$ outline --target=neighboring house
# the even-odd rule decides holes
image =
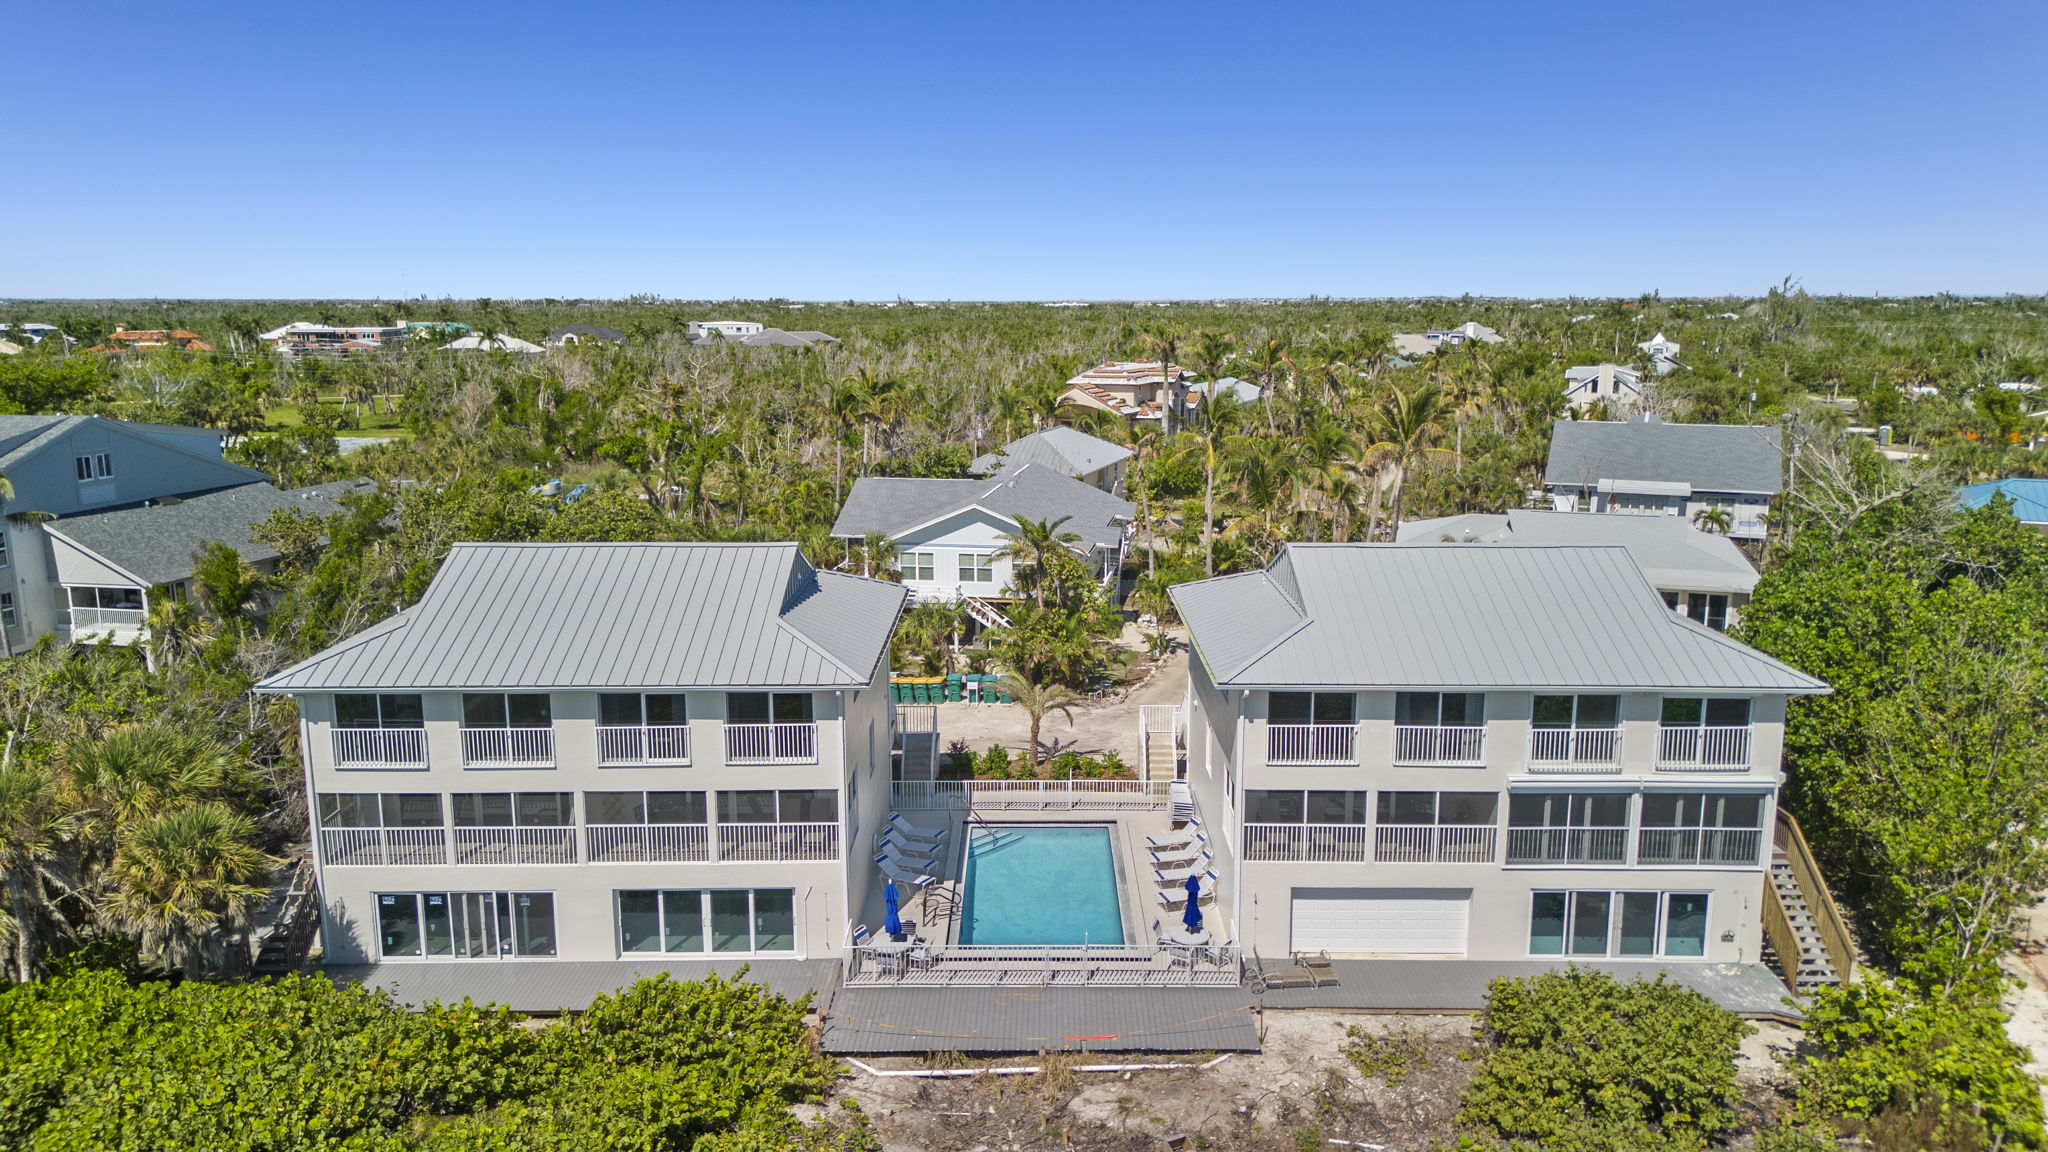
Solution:
[[[0,324],[0,335],[11,336],[17,335],[33,344],[40,344],[47,338],[54,336],[61,338],[62,342],[67,345],[78,343],[76,339],[64,334],[57,326],[39,322],[26,322],[18,325]]]
[[[571,344],[600,343],[624,344],[627,338],[624,333],[616,329],[604,326],[578,323],[560,327],[549,333],[545,341],[547,347],[558,347]]]
[[[2048,479],[2028,478],[2009,478],[1966,486],[1960,489],[1960,504],[1966,508],[1979,508],[1989,504],[1994,497],[2002,496],[2012,503],[2012,512],[2022,523],[2043,531],[2048,531]]]
[[[1610,363],[1568,367],[1565,373],[1565,395],[1568,403],[1574,410],[1583,410],[1599,402],[1605,402],[1611,409],[1630,408],[1640,403],[1644,395],[1640,373],[1627,367]]]
[[[830,534],[851,541],[878,534],[894,544],[904,585],[918,602],[966,602],[985,625],[992,620],[978,609],[979,602],[1013,599],[1012,561],[996,554],[1020,528],[1020,520],[1065,521],[1060,530],[1080,536],[1072,550],[1086,561],[1093,577],[1106,583],[1118,574],[1135,509],[1131,503],[1049,467],[1029,463],[1010,466],[988,479],[860,478],[851,489]]]
[[[837,338],[818,331],[788,331],[751,322],[714,321],[710,322],[689,322],[685,328],[685,337],[692,344],[732,343],[752,347],[807,347],[838,343]]]
[[[215,351],[214,347],[194,333],[181,329],[159,330],[146,330],[130,329],[124,324],[117,324],[113,332],[108,335],[108,343],[87,349],[94,352],[147,351],[162,348],[206,352]]]
[[[1829,690],[1819,681],[1669,611],[1623,548],[1290,544],[1268,569],[1177,586],[1171,592],[1194,646],[1186,721],[1187,779],[1216,852],[1217,920],[1233,924],[1242,944],[1268,958],[1302,951],[1496,961],[1604,957],[1755,963],[1759,958],[1787,699]]]
[[[1420,358],[1447,346],[1455,346],[1471,341],[1490,344],[1505,343],[1504,339],[1496,330],[1476,322],[1468,322],[1451,329],[1433,329],[1420,333],[1396,333],[1390,338],[1397,355],[1410,358]]]
[[[1072,477],[1108,493],[1120,495],[1128,462],[1133,456],[1132,450],[1066,426],[1056,426],[1013,441],[997,452],[986,454],[973,461],[968,470],[977,475],[992,475],[1004,469],[1026,464],[1042,466]]]
[[[887,818],[893,718],[885,653],[905,596],[900,586],[812,569],[794,543],[462,544],[453,547],[420,602],[256,686],[298,701],[326,956],[330,964],[841,957],[851,922],[880,921],[881,895],[865,850]],[[476,968],[474,994],[488,996],[505,973]]]
[[[1641,343],[1636,346],[1649,358],[1651,373],[1658,375],[1663,375],[1680,366],[1676,358],[1683,347],[1680,343],[1669,339],[1659,330],[1650,340]]]
[[[63,546],[59,533],[94,513],[255,485],[268,486],[265,474],[223,460],[221,434],[215,430],[110,420],[90,416],[0,415],[0,471],[14,488],[0,521],[0,653],[17,653],[45,634],[71,635],[74,622],[88,626],[78,639],[98,639],[108,621],[139,629],[146,600],[133,578]],[[74,614],[73,604],[94,611]]]
[[[1624,547],[1671,609],[1718,631],[1736,623],[1758,580],[1758,572],[1738,546],[1724,536],[1701,530],[1676,517],[1600,516],[1591,514],[1517,510],[1504,514],[1469,514],[1403,523],[1395,539],[1401,543],[1495,543]]]
[[[1199,381],[1188,384],[1189,404],[1196,406],[1206,402],[1211,394],[1232,396],[1242,404],[1259,403],[1265,396],[1264,390],[1255,382],[1232,377],[1223,377],[1214,381]]]
[[[226,544],[260,573],[274,572],[281,554],[253,536],[253,530],[281,508],[323,518],[341,509],[335,498],[347,493],[375,490],[368,481],[344,481],[287,491],[262,481],[188,497],[168,496],[141,506],[82,513],[43,523],[68,613],[61,629],[73,642],[131,644],[148,636],[147,617],[150,596],[159,588],[178,600],[190,595],[195,558],[207,544]]]
[[[480,350],[504,351],[522,354],[538,354],[546,350],[541,346],[508,334],[499,334],[486,337],[472,334],[457,338],[441,346],[443,350],[475,351]]]
[[[1108,361],[1072,376],[1057,402],[1116,413],[1128,420],[1184,420],[1188,410],[1188,396],[1192,386],[1190,373],[1178,363],[1163,369],[1159,361]]]
[[[1555,421],[1544,482],[1554,510],[1679,516],[1690,523],[1709,508],[1726,511],[1730,538],[1760,541],[1766,534],[1765,512],[1782,487],[1782,432],[1775,426],[1666,424],[1651,413],[1629,421]]]
[[[710,337],[737,339],[759,334],[766,329],[761,323],[734,321],[711,321],[707,322],[687,322],[685,326],[685,338],[694,343]]]
[[[392,325],[335,326],[308,322],[296,322],[259,334],[257,339],[278,353],[295,359],[310,355],[340,357],[377,350],[386,343],[405,338],[409,327],[402,321]]]

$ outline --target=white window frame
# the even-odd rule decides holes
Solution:
[[[101,451],[74,456],[74,466],[77,480],[82,483],[96,480],[112,478],[114,474],[111,452]]]
[[[379,960],[418,961],[422,962],[519,959],[551,960],[560,958],[561,932],[560,902],[553,891],[415,891],[373,893]],[[497,950],[473,957],[455,950],[455,910],[461,897],[486,897],[490,923],[485,931],[498,946]],[[525,952],[526,943],[517,930],[516,901],[544,895],[550,902],[549,952]],[[388,954],[384,952],[383,909],[405,900],[412,901],[414,933],[420,949],[416,952]],[[451,950],[446,954],[426,953],[426,911],[433,896],[447,902],[450,925]]]
[[[958,554],[958,570],[959,578],[962,583],[994,583],[994,553],[979,553],[963,552]]]
[[[1714,900],[1711,892],[1694,889],[1655,890],[1633,889],[1574,889],[1544,888],[1530,892],[1527,937],[1530,957],[1536,959],[1573,958],[1632,960],[1664,959],[1703,960],[1710,942]],[[1656,896],[1655,942],[1650,953],[1621,953],[1617,951],[1621,933],[1621,922],[1626,896]],[[1668,939],[1672,897],[1697,897],[1706,902],[1698,953],[1670,954]],[[1583,895],[1606,896],[1609,901],[1604,949],[1600,953],[1571,951],[1573,927],[1577,912],[1578,898]],[[1538,952],[1533,949],[1535,902],[1539,897],[1563,895],[1566,899],[1558,953]]]
[[[914,580],[928,582],[936,581],[936,553],[928,550],[899,550],[897,557],[899,571],[905,581]]]
[[[770,887],[759,888],[698,887],[615,889],[613,903],[614,921],[613,944],[620,959],[646,955],[669,955],[710,957],[759,955],[774,956],[793,956],[797,954],[798,907],[794,888]],[[744,950],[719,951],[713,948],[713,895],[741,891],[747,895],[748,947]],[[622,896],[649,892],[656,896],[657,932],[654,939],[661,947],[628,951],[623,933]],[[693,892],[698,896],[699,936],[704,946],[697,950],[671,950],[667,948],[668,899],[671,893]],[[760,949],[760,913],[758,897],[762,892],[787,893],[790,901],[790,927],[788,948]]]
[[[0,627],[11,629],[18,627],[18,616],[14,592],[0,592]]]

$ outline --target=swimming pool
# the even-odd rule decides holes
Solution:
[[[965,892],[959,940],[960,944],[1122,944],[1124,939],[1110,829],[1100,826],[1004,825],[975,829],[969,842],[965,875]]]

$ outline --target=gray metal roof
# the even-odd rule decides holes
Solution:
[[[872,477],[856,480],[831,531],[834,537],[859,539],[873,532],[893,539],[910,530],[971,507],[979,507],[1008,521],[1068,519],[1062,529],[1076,532],[1088,546],[1114,546],[1123,532],[1118,520],[1127,521],[1135,515],[1135,505],[1053,469],[1031,464],[1011,465],[991,478],[970,480]]]
[[[1782,488],[1782,433],[1777,426],[1666,424],[1652,417],[1624,422],[1558,420],[1554,424],[1545,478],[1546,485],[1594,487],[1601,480],[1667,481],[1688,483],[1694,492],[1776,495]]]
[[[1754,589],[1759,575],[1738,546],[1727,537],[1701,531],[1677,516],[1641,516],[1520,510],[1504,514],[1471,514],[1403,523],[1397,532],[1397,542],[1420,544],[1447,542],[1624,546],[1656,588],[1747,594]]]
[[[195,555],[205,543],[222,543],[234,548],[246,562],[261,563],[279,557],[272,547],[252,537],[251,529],[278,509],[287,508],[317,517],[330,515],[340,508],[334,498],[345,492],[372,489],[370,483],[347,481],[284,492],[267,483],[255,483],[141,507],[84,513],[45,523],[45,530],[78,546],[150,586],[181,581],[190,575]]]
[[[1218,685],[1237,688],[1326,687],[1438,689],[1539,688],[1594,691],[1688,689],[1792,693],[1824,693],[1826,684],[1670,611],[1624,547],[1290,544],[1268,570],[1179,585],[1171,592],[1207,670]]]
[[[868,684],[884,654],[906,594],[902,586],[814,569],[793,543],[646,543],[455,544],[419,604],[257,685],[259,691],[284,692],[359,689],[489,689],[861,688]]]
[[[1132,450],[1066,426],[1056,426],[1015,440],[999,451],[981,456],[970,465],[970,471],[980,475],[992,474],[1007,466],[1034,464],[1077,477],[1094,473],[1131,457]]]
[[[1109,988],[842,988],[834,994],[825,1024],[824,1046],[829,1052],[887,1054],[939,1051],[1032,1053],[1047,1050],[1208,1052],[1259,1050],[1258,1031],[1249,1010],[1254,998],[1237,988],[1149,987]]]

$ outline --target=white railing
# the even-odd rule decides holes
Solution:
[[[598,758],[600,765],[646,764],[686,764],[690,763],[689,742],[689,727],[685,725],[663,725],[659,726],[601,726],[597,728]]]
[[[966,987],[1057,987],[1236,986],[1241,979],[1241,949],[1227,943],[1214,945],[1135,944],[1021,945],[899,944],[873,943],[854,947],[843,981],[848,985],[893,984]]]
[[[1484,762],[1485,726],[1396,726],[1394,763],[1417,765],[1478,765]]]
[[[1758,864],[1762,833],[1755,829],[1683,828],[1643,828],[1638,832],[1637,859],[1638,864],[1669,865],[1721,865],[1754,866]]]
[[[676,862],[705,861],[710,859],[708,832],[706,825],[650,824],[588,825],[585,829],[587,860],[592,863],[627,862]]]
[[[723,730],[727,763],[813,763],[817,761],[817,725],[813,722],[759,724],[726,724]]]
[[[1246,824],[1245,829],[1245,859],[1256,861],[1311,862],[1359,862],[1373,859],[1371,828],[1362,824],[1344,825]]]
[[[1052,780],[899,781],[891,783],[891,804],[893,808],[961,810],[972,809],[1167,809],[1171,780],[1072,779]]]
[[[717,858],[722,861],[829,861],[839,859],[839,824],[828,823],[723,824],[717,826]]]
[[[83,607],[74,606],[69,609],[72,631],[99,630],[141,630],[146,624],[146,611],[142,609]]]
[[[576,864],[576,849],[574,829],[569,827],[483,827],[454,829],[454,864]]]
[[[1535,729],[1531,731],[1530,768],[1531,772],[1548,772],[1619,771],[1620,729],[1564,728],[1560,729]]]
[[[1493,863],[1498,830],[1491,826],[1429,825],[1378,825],[1375,829],[1375,861],[1387,862]]]
[[[895,705],[896,734],[927,734],[936,735],[938,731],[936,705]]]
[[[335,766],[341,768],[362,766],[423,768],[428,764],[424,729],[337,729],[331,729],[332,760]]]
[[[372,865],[445,865],[448,861],[446,835],[442,828],[336,828],[320,830],[321,861],[331,866]]]
[[[1668,727],[1660,730],[1660,749],[1657,767],[1661,770],[1719,771],[1747,771],[1750,765],[1750,728],[1746,726],[1716,726],[1712,727]]]
[[[1267,729],[1268,739],[1267,763],[1276,765],[1353,764],[1357,762],[1355,751],[1356,726],[1352,724],[1269,725]]]
[[[1166,732],[1178,734],[1181,728],[1181,708],[1176,705],[1140,705],[1140,732]]]
[[[1509,828],[1506,864],[1622,864],[1626,862],[1628,829],[1619,827],[1593,828]]]
[[[550,766],[554,763],[553,728],[463,728],[460,733],[464,765],[488,767],[527,767]]]

